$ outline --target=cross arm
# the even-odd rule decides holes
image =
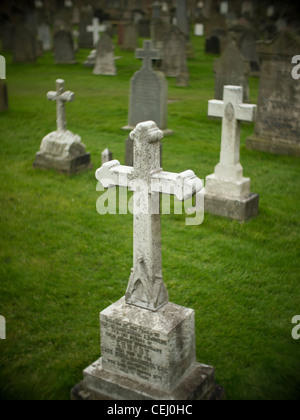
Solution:
[[[115,160],[106,163],[100,168],[96,172],[96,179],[102,184],[104,188],[109,188],[115,186],[129,187],[129,176],[133,173],[134,169],[133,167],[125,166],[121,165],[119,161]]]
[[[187,200],[202,190],[203,184],[201,180],[195,175],[193,171],[189,170],[179,174],[161,171],[152,175],[151,180],[151,188],[152,192],[157,192],[176,196],[178,200],[183,201]]]
[[[236,110],[236,116],[237,120],[246,121],[250,122],[254,121],[256,117],[256,113],[257,107],[256,105],[246,104],[242,104],[238,106]]]
[[[208,103],[208,116],[219,117],[223,118],[224,114],[224,102],[220,100],[210,100]]]
[[[48,100],[53,101],[57,99],[57,92],[51,91],[49,92],[48,92],[46,96]]]

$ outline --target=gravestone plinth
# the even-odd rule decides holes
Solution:
[[[101,348],[102,358],[84,370],[84,379],[80,386],[75,388],[71,394],[73,399],[80,399],[89,394],[99,399],[132,400],[149,399],[147,400],[210,399],[216,392],[213,368],[196,362],[195,353],[195,330],[194,311],[174,304],[169,303],[154,313],[131,305],[126,304],[124,297],[100,313],[101,334]]]
[[[218,117],[222,118],[222,135],[220,161],[216,167],[214,173],[206,177],[206,183],[204,191],[204,206],[206,212],[242,221],[247,221],[258,214],[259,195],[250,193],[250,178],[243,177],[243,169],[240,163],[240,129],[241,121],[254,121],[256,113],[256,105],[243,104],[243,88],[236,86],[224,86],[224,101],[214,100],[209,101],[209,106],[208,115],[214,117]]]
[[[292,78],[292,72],[295,65],[292,61],[294,56],[300,51],[300,37],[294,33],[286,31],[272,42],[261,42],[258,46],[261,63],[260,80],[257,117],[255,125],[255,132],[246,141],[246,147],[250,149],[268,152],[276,154],[300,156],[300,140],[299,136],[300,126],[300,120],[299,116],[300,110],[300,85],[299,80]]]
[[[43,169],[53,169],[59,172],[69,174],[74,174],[87,169],[92,169],[90,153],[86,153],[85,146],[81,141],[81,138],[69,131],[60,132],[56,131],[49,134],[43,139],[40,150],[36,155],[36,158],[33,166]]]
[[[90,154],[86,153],[85,146],[81,141],[80,136],[74,134],[70,131],[66,129],[65,104],[67,102],[71,102],[74,100],[74,96],[73,92],[67,91],[64,90],[64,80],[58,79],[56,83],[57,87],[57,92],[49,92],[46,99],[57,102],[57,130],[47,135],[42,141],[40,149],[36,156],[33,167],[44,169],[53,169],[57,171],[71,175],[81,171],[91,169],[92,167]]]

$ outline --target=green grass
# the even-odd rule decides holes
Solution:
[[[124,295],[132,264],[132,215],[100,215],[95,211],[98,194],[93,170],[70,178],[52,171],[32,170],[32,164],[43,137],[55,129],[55,104],[46,100],[46,92],[54,89],[56,78],[65,78],[66,89],[75,91],[76,101],[67,105],[68,128],[81,137],[92,157],[95,168],[100,167],[102,149],[109,147],[117,159],[124,163],[126,133],[119,129],[127,123],[129,79],[140,66],[133,53],[116,49],[116,55],[123,57],[117,61],[117,77],[93,76],[82,64],[90,51],[82,50],[77,56],[79,64],[72,66],[56,66],[51,53],[46,54],[34,65],[13,65],[10,53],[6,55],[10,110],[0,115],[0,198],[1,202],[0,293],[0,314],[6,317],[8,339],[0,341],[0,399],[68,399],[71,388],[82,379],[82,370],[100,356],[99,312]],[[162,246],[164,279],[172,302],[193,308],[196,316],[196,348],[198,361],[216,367],[216,381],[226,389],[226,399],[298,399],[300,395],[300,342],[292,339],[292,317],[300,313],[299,246],[300,193],[299,182],[299,159],[246,150],[244,139],[253,132],[253,124],[243,124],[241,134],[241,160],[245,176],[251,177],[252,191],[260,194],[260,212],[258,217],[245,224],[208,214],[201,226],[185,227],[185,215],[162,215]],[[168,127],[175,131],[175,135],[164,139],[163,166],[165,170],[179,172],[191,168],[201,179],[212,172],[219,159],[221,122],[207,118],[207,101],[214,98],[213,62],[215,57],[203,54],[203,39],[193,38],[195,58],[188,61],[191,85],[187,88],[177,88],[174,79],[169,79]],[[250,80],[251,103],[257,103],[258,78]]]

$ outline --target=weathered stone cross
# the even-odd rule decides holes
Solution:
[[[56,86],[57,90],[56,92],[52,91],[47,93],[47,99],[51,101],[56,101],[57,105],[57,131],[65,131],[66,129],[65,103],[74,101],[75,97],[75,95],[73,92],[64,90],[64,84],[65,84],[64,80],[60,79],[56,80]]]
[[[224,86],[224,92],[223,101],[217,100],[209,100],[208,115],[210,116],[222,118],[222,132],[220,161],[215,169],[215,173],[219,178],[230,181],[239,181],[243,176],[243,169],[240,163],[240,131],[241,121],[254,121],[256,114],[256,105],[243,104],[243,88],[236,86]]]
[[[146,40],[143,45],[144,49],[137,49],[136,52],[136,58],[139,59],[143,59],[143,68],[152,69],[152,59],[158,59],[160,58],[160,54],[159,50],[155,49],[152,48],[152,41]]]
[[[168,293],[164,284],[162,274],[160,193],[174,195],[181,201],[187,200],[202,189],[202,181],[196,177],[193,171],[187,171],[180,174],[165,172],[160,168],[160,141],[163,137],[163,133],[154,122],[148,121],[137,125],[136,129],[129,134],[134,143],[134,167],[123,166],[116,160],[104,164],[96,173],[96,177],[106,189],[113,186],[129,187],[134,193],[134,224],[133,267],[125,297],[126,303],[150,310],[155,311],[169,302]]]
[[[104,25],[100,25],[99,23],[99,19],[97,18],[93,18],[93,24],[88,26],[87,27],[87,32],[93,33],[93,45],[96,46],[100,38],[99,33],[100,32],[104,32],[106,28],[106,26]]]

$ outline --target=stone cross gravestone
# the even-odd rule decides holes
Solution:
[[[258,103],[258,113],[255,125],[255,131],[253,135],[247,139],[246,144],[247,148],[278,154],[300,156],[300,86],[299,79],[293,77],[293,70],[297,63],[293,63],[293,59],[300,50],[300,37],[292,32],[286,31],[273,41],[259,44],[259,53],[261,60],[261,68]]]
[[[93,37],[93,44],[95,48],[100,38],[100,32],[104,32],[106,30],[106,26],[104,25],[100,25],[99,21],[100,20],[96,17],[93,18],[93,23],[87,27],[87,32],[92,33]]]
[[[48,92],[47,97],[48,100],[56,102],[57,114],[57,130],[47,135],[42,141],[40,151],[36,154],[36,158],[33,166],[45,169],[55,169],[56,171],[68,174],[73,174],[83,170],[91,169],[90,154],[86,153],[85,146],[78,135],[74,135],[72,132],[66,129],[66,125],[65,104],[74,101],[75,97],[74,93],[69,91],[65,91],[64,84],[65,86],[64,80],[58,79],[56,82],[56,91]]]
[[[104,33],[100,40],[98,41],[95,65],[93,72],[94,75],[109,75],[116,76],[117,72],[115,64],[114,47],[111,39],[108,34]]]
[[[75,58],[74,45],[73,39],[71,33],[67,31],[61,30],[56,33],[54,37],[54,50],[55,60],[56,64],[76,64],[77,62]]]
[[[143,65],[141,70],[135,73],[135,74],[131,80],[128,126],[122,128],[126,130],[132,130],[138,123],[152,119],[165,134],[172,134],[172,131],[167,129],[167,89],[168,87],[166,79],[163,73],[152,69],[152,59],[159,59],[160,55],[159,51],[152,48],[152,41],[144,41],[144,49],[136,49],[136,58],[143,60]]]
[[[250,66],[247,60],[243,58],[240,51],[235,42],[232,38],[229,38],[226,46],[220,58],[214,62],[215,84],[215,99],[221,100],[223,97],[224,86],[231,85],[239,86],[243,87],[243,101],[247,102],[249,98],[249,84],[248,79],[250,72]]]
[[[191,170],[180,174],[165,172],[160,168],[159,145],[163,135],[154,122],[148,121],[138,125],[131,135],[134,142],[134,151],[135,159],[134,168],[120,165],[118,161],[109,162],[96,171],[96,178],[104,188],[115,186],[129,187],[134,193],[134,209],[133,266],[125,296],[100,313],[102,358],[84,371],[84,380],[70,392],[73,399],[98,399],[135,400],[139,399],[164,400],[210,399],[217,392],[214,380],[214,368],[196,362],[195,351],[195,328],[194,311],[171,303],[162,276],[161,237],[160,193],[173,194],[182,201],[201,191],[202,183]]]
[[[205,200],[205,209],[207,212],[243,221],[247,220],[257,215],[259,198],[257,194],[251,194],[250,189],[250,178],[243,178],[243,169],[240,163],[240,129],[241,121],[246,121],[250,122],[254,121],[256,113],[256,105],[243,104],[243,88],[235,86],[224,86],[224,101],[216,100],[209,101],[208,114],[209,116],[222,118],[222,131],[220,161],[213,174],[206,177],[206,183],[204,192]]]
[[[17,27],[15,33],[14,37],[13,54],[13,63],[32,63],[36,61],[36,43],[35,36],[31,30],[26,24],[22,24],[21,26]]]

